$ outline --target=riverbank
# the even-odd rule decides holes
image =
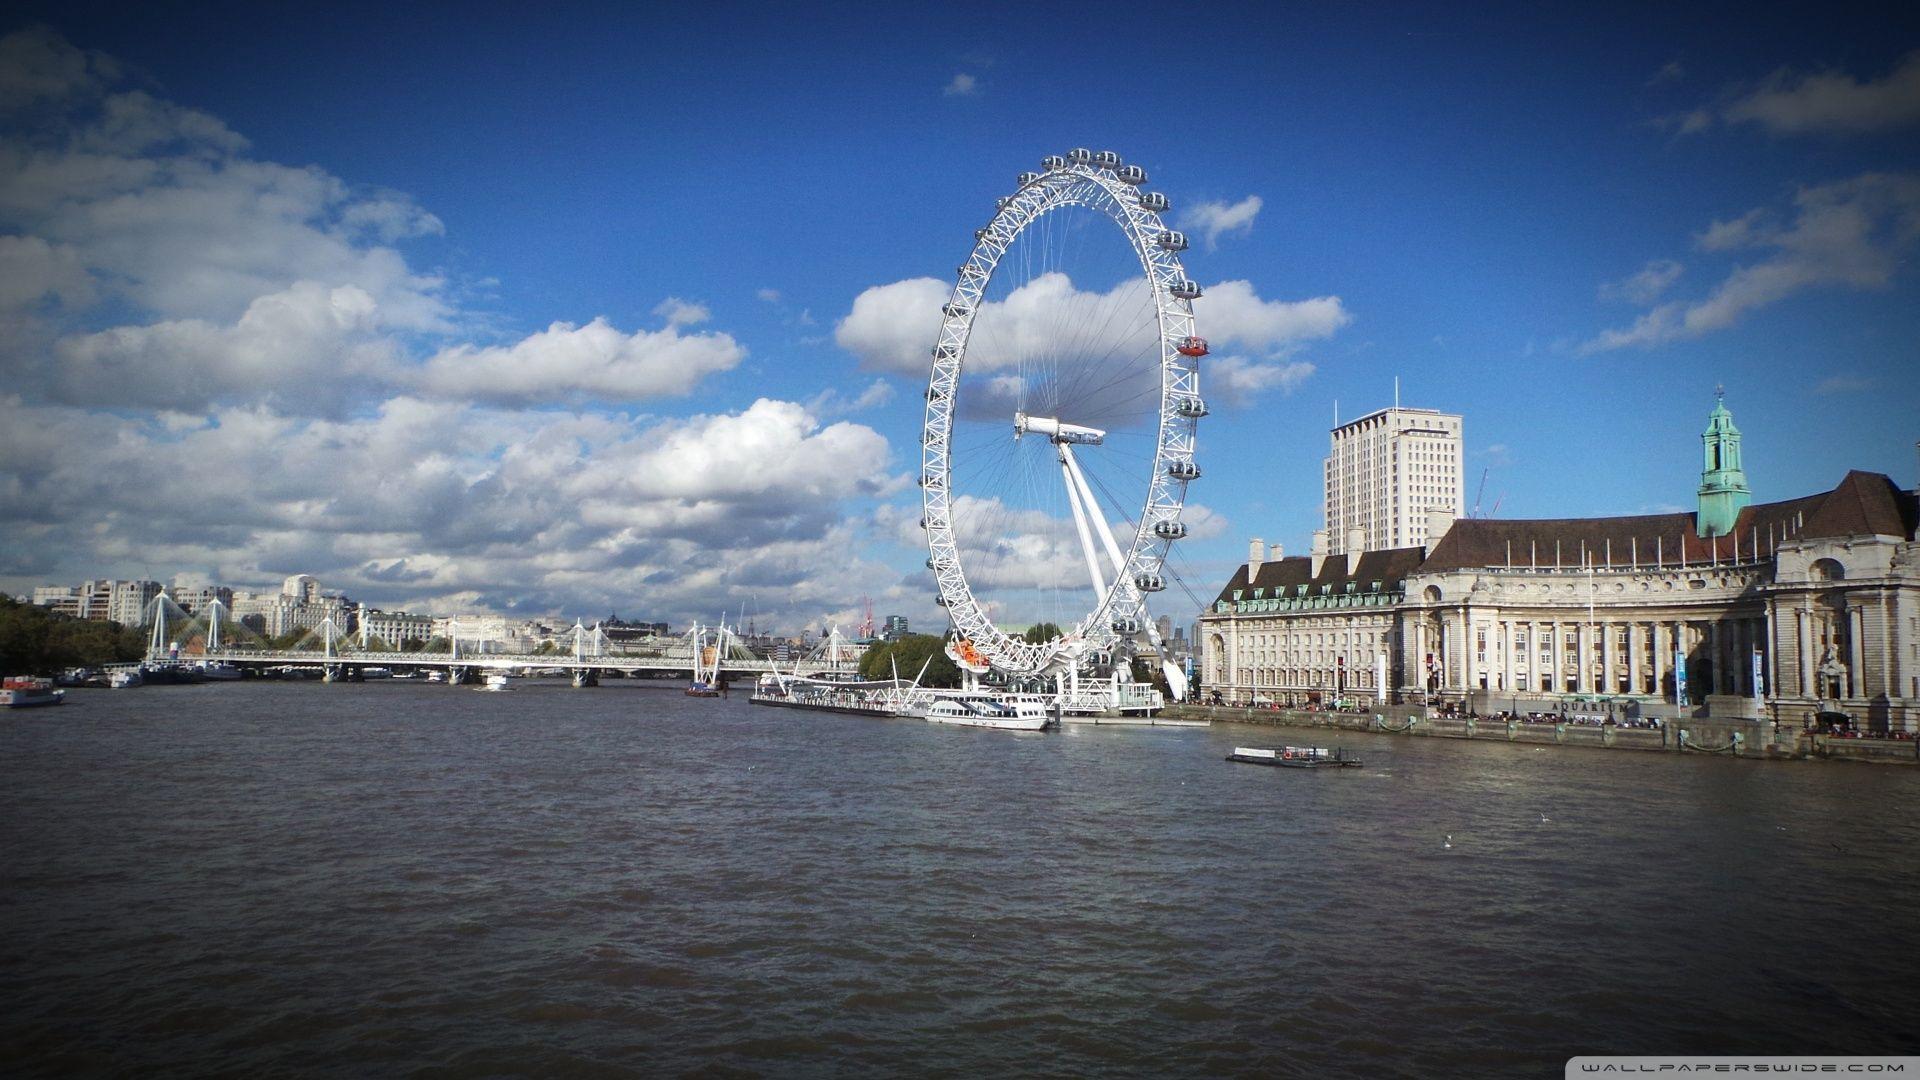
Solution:
[[[1345,730],[1425,737],[1467,739],[1596,749],[1719,754],[1748,758],[1854,761],[1890,764],[1920,764],[1920,740],[1840,737],[1788,729],[1769,720],[1693,718],[1655,728],[1567,723],[1533,723],[1501,718],[1432,718],[1403,706],[1362,713],[1184,704],[1170,707],[1164,713],[1177,718],[1288,727]]]

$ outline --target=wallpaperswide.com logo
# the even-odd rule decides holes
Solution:
[[[1578,1056],[1568,1060],[1564,1076],[1569,1078],[1736,1075],[1764,1076],[1869,1075],[1920,1077],[1920,1056],[1775,1056],[1755,1055],[1725,1056],[1679,1055],[1667,1056]]]

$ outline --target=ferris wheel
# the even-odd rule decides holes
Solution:
[[[1198,364],[1208,345],[1195,334],[1192,301],[1202,293],[1179,262],[1187,238],[1162,224],[1166,195],[1144,190],[1147,174],[1110,151],[1077,150],[1043,159],[1041,172],[1023,172],[959,268],[932,354],[923,432],[923,519],[938,596],[953,625],[949,652],[968,669],[1018,678],[1061,673],[1155,636],[1147,598],[1165,587],[1164,564],[1172,544],[1188,533],[1182,517],[1187,485],[1201,474],[1195,459],[1196,422],[1208,412],[1198,388]],[[1021,628],[1050,625],[1059,633],[1017,633]]]

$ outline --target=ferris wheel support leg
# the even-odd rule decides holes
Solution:
[[[1103,543],[1116,575],[1124,574],[1125,561],[1095,500],[1083,473],[1068,447],[1063,443],[1061,450],[1071,476],[1071,480],[1098,536]]]
[[[1101,571],[1086,516],[1086,510],[1082,505],[1074,479],[1074,465],[1068,446],[1059,443],[1058,449],[1069,501],[1083,553],[1090,575],[1096,607],[1103,601],[1107,590],[1106,581]]]

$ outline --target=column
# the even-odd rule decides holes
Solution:
[[[1510,620],[1502,620],[1497,624],[1501,635],[1502,665],[1502,685],[1506,693],[1511,694],[1514,689],[1513,676],[1514,672],[1513,657],[1514,631],[1515,623]]]
[[[1470,692],[1473,688],[1474,643],[1467,606],[1462,605],[1459,610],[1458,652],[1459,656],[1459,685],[1463,693]]]
[[[1628,636],[1627,647],[1627,667],[1630,692],[1637,695],[1642,692],[1639,661],[1641,651],[1640,625],[1630,621],[1627,625]]]
[[[1850,697],[1865,698],[1868,694],[1864,662],[1865,656],[1865,605],[1849,595],[1847,612],[1849,623],[1849,677]]]
[[[1583,620],[1578,624],[1576,658],[1576,691],[1583,693],[1592,693],[1592,622]]]
[[[1670,670],[1671,652],[1667,642],[1668,636],[1665,623],[1655,621],[1650,627],[1652,647],[1652,671],[1655,694],[1663,694],[1666,674]]]
[[[1674,666],[1676,697],[1678,693],[1679,674],[1683,659],[1688,649],[1688,631],[1685,621],[1677,621],[1673,623],[1671,642],[1673,655],[1672,662]],[[1691,700],[1699,693],[1696,687],[1688,686],[1688,695]]]
[[[1820,696],[1815,687],[1814,674],[1813,647],[1810,630],[1810,612],[1803,607],[1795,612],[1796,620],[1796,634],[1800,681],[1799,690],[1801,697],[1816,698]]]
[[[1547,670],[1550,679],[1549,685],[1553,692],[1558,693],[1562,691],[1561,672],[1561,647],[1559,622],[1550,620],[1547,624],[1549,636],[1549,649],[1547,655]]]
[[[1721,624],[1718,620],[1709,620],[1706,625],[1706,643],[1711,675],[1710,685],[1704,688],[1704,693],[1720,694],[1722,685],[1725,665],[1721,655],[1723,651],[1723,636]]]

